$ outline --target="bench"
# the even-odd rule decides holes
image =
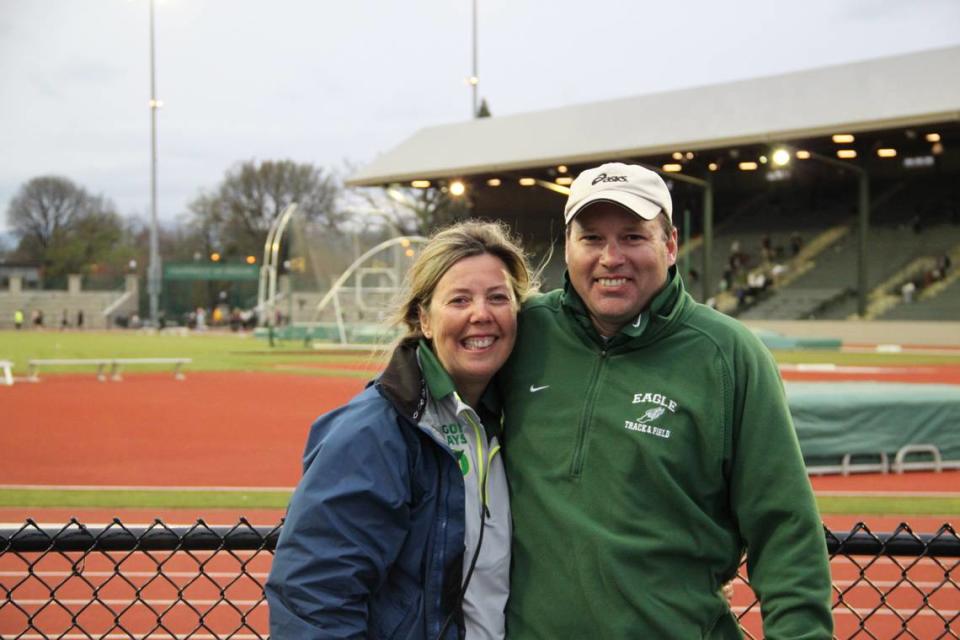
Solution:
[[[101,359],[91,358],[69,359],[33,359],[28,361],[28,378],[32,381],[39,381],[38,369],[43,366],[95,366],[97,370],[97,378],[101,381],[106,380],[106,372],[109,367],[110,378],[115,381],[122,380],[121,371],[123,366],[139,364],[172,364],[174,368],[174,377],[179,380],[184,379],[181,369],[183,365],[191,363],[192,358],[173,358],[157,357],[155,358],[113,358]]]
[[[13,362],[6,360],[0,360],[0,381],[0,385],[12,386],[14,383],[12,372]]]

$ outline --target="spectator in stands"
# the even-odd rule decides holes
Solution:
[[[774,256],[772,241],[769,233],[765,233],[761,239],[761,254],[763,262],[767,263],[773,260]]]
[[[802,238],[798,232],[795,231],[791,233],[790,240],[790,248],[792,257],[796,257],[799,253],[802,248],[803,243]]]
[[[912,303],[913,299],[914,293],[917,287],[913,281],[908,281],[901,286],[901,292],[902,302],[907,304]]]
[[[942,277],[946,277],[948,273],[952,263],[950,256],[946,252],[938,258],[937,263],[937,268],[941,271]]]
[[[504,610],[508,593],[511,522],[506,480],[499,450],[500,410],[489,384],[514,347],[518,306],[536,286],[524,253],[499,224],[464,222],[436,233],[416,258],[408,277],[409,290],[396,315],[405,332],[383,374],[347,405],[320,417],[311,429],[306,449],[304,473],[290,504],[266,588],[270,614],[270,630],[273,640],[344,638],[478,639],[504,637]]]

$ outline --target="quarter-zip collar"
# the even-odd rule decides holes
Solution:
[[[420,340],[417,351],[420,365],[430,396],[439,401],[456,392],[452,379],[439,361],[426,341]],[[496,385],[490,384],[482,395],[478,406],[473,408],[488,431],[488,436],[499,435],[500,425],[501,404]],[[464,404],[457,394],[457,406]]]
[[[668,271],[667,279],[663,287],[652,299],[647,308],[643,309],[637,318],[623,327],[616,335],[604,340],[594,326],[584,302],[570,282],[569,274],[565,272],[562,305],[572,315],[583,332],[592,340],[600,345],[611,348],[628,343],[640,345],[648,343],[658,336],[683,314],[688,306],[682,280],[676,266],[671,266]]]

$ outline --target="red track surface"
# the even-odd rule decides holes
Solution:
[[[820,382],[831,381],[861,381],[948,384],[960,385],[960,366],[940,366],[926,365],[904,366],[837,366],[830,371],[827,365],[781,365],[781,374],[784,380]]]
[[[309,424],[320,414],[341,404],[364,387],[364,379],[242,373],[188,373],[186,380],[178,381],[167,375],[128,375],[123,382],[97,382],[93,376],[47,376],[39,383],[0,388],[4,416],[0,436],[4,462],[0,471],[0,484],[192,486],[295,486],[300,474],[300,460]]]

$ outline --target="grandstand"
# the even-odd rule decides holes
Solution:
[[[692,240],[680,262],[689,289],[704,301],[714,297],[719,308],[729,304],[734,282],[720,286],[732,243],[756,256],[766,235],[774,252],[770,267],[780,264],[776,282],[739,309],[746,318],[845,318],[857,312],[864,317],[897,317],[893,309],[867,309],[878,296],[873,290],[922,267],[917,260],[952,251],[960,237],[960,146],[960,85],[941,80],[960,71],[960,48],[956,46],[775,76],[425,128],[360,170],[347,183],[356,186],[384,186],[426,180],[440,189],[457,179],[465,184],[474,215],[508,221],[538,257],[563,243],[562,211],[565,186],[581,170],[610,160],[638,163],[662,170],[673,190],[675,222]],[[774,167],[770,159],[775,148],[807,151],[802,161],[795,153],[787,167]],[[562,252],[556,251],[545,273],[548,287],[561,283]],[[910,313],[940,314],[942,308],[932,304],[915,304]],[[796,237],[808,252],[795,256],[790,245]],[[857,155],[854,160],[837,160],[839,149]],[[869,229],[866,247],[859,242],[861,224]],[[835,133],[852,136],[852,142],[834,142]]]

